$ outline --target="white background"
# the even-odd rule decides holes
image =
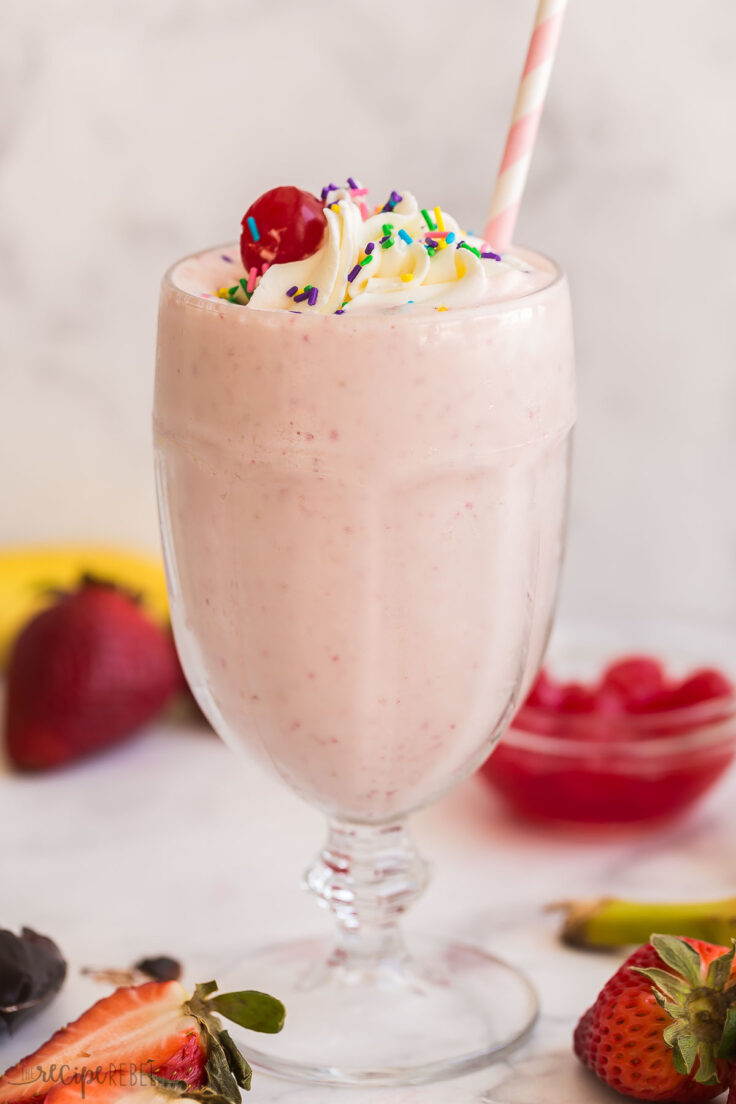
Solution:
[[[280,182],[318,188],[328,179],[357,175],[379,195],[391,187],[409,187],[431,207],[437,202],[475,229],[483,223],[533,13],[533,0],[370,0],[125,0],[0,0],[0,541],[100,538],[157,546],[150,459],[149,416],[158,279],[170,260],[195,248],[234,237],[243,211],[258,193]],[[575,297],[581,397],[570,546],[563,601],[566,613],[629,609],[732,619],[736,612],[733,482],[736,453],[736,263],[736,6],[732,0],[572,0],[517,238],[556,256],[570,272]]]

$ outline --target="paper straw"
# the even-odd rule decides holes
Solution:
[[[488,222],[483,239],[495,248],[506,249],[511,243],[525,186],[568,0],[540,0],[531,39],[513,112],[511,123],[490,209]]]

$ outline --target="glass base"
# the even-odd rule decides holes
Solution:
[[[400,952],[373,965],[319,940],[272,944],[245,959],[223,989],[248,987],[268,991],[284,1002],[288,1013],[282,1034],[257,1037],[228,1024],[228,1028],[251,1063],[267,1072],[293,1080],[341,1085],[399,1086],[441,1080],[479,1069],[506,1055],[528,1035],[538,1015],[537,995],[523,974],[482,950],[462,944],[429,939],[412,939],[412,957]],[[252,1046],[254,1039],[263,1040],[263,1048]]]

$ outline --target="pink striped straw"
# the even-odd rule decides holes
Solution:
[[[488,221],[483,238],[497,249],[505,249],[511,244],[529,169],[568,0],[540,0],[536,15],[534,28],[527,55],[490,209]]]

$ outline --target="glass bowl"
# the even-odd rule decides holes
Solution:
[[[660,712],[630,713],[605,711],[563,714],[526,704],[522,706],[500,744],[482,769],[485,777],[516,812],[529,819],[602,825],[644,822],[675,816],[689,808],[725,774],[736,755],[736,692],[718,698]],[[729,630],[660,623],[627,631],[624,626],[603,628],[571,627],[561,629],[552,641],[546,666],[555,678],[594,680],[610,661],[627,654],[647,654],[660,660],[672,677],[683,677],[699,668],[714,667],[732,679],[736,666],[736,641]]]

